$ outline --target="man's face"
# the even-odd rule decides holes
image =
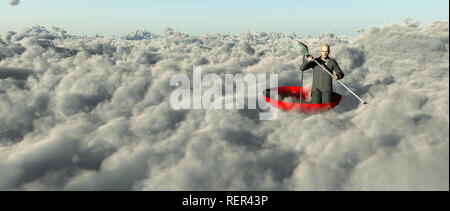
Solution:
[[[327,59],[330,52],[329,47],[330,46],[324,45],[322,46],[321,47],[321,58],[323,59]]]

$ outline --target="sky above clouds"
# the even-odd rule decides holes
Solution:
[[[0,18],[9,20],[0,25],[0,32],[5,32],[9,30],[17,30],[34,25],[40,25],[48,27],[54,26],[61,27],[74,34],[84,34],[120,35],[138,29],[144,29],[161,34],[165,27],[175,28],[190,34],[219,33],[237,33],[251,31],[295,32],[304,37],[309,35],[316,36],[330,31],[338,35],[354,36],[358,29],[373,26],[380,26],[395,22],[400,22],[409,17],[418,21],[422,27],[436,20],[448,20],[448,1],[440,0],[421,1],[417,0],[397,0],[363,1],[353,0],[339,1],[325,0],[312,2],[308,1],[280,0],[282,1],[257,0],[237,1],[239,0],[217,1],[197,0],[189,1],[178,0],[158,1],[137,0],[123,1],[116,1],[98,0],[94,1],[82,0],[59,1],[55,0],[40,0],[36,1],[24,1],[19,5],[10,8],[6,3],[0,6]]]

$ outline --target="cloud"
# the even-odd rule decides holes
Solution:
[[[192,66],[201,64],[203,74],[216,73],[223,78],[225,74],[279,74],[279,85],[284,86],[298,86],[300,57],[291,44],[299,36],[289,33],[276,33],[208,34],[193,36],[167,28],[164,35],[157,35],[141,29],[119,38],[68,35],[63,29],[34,26],[18,32],[5,32],[0,39],[0,147],[0,189],[5,190],[448,190],[449,164],[449,67],[448,22],[434,22],[422,28],[412,21],[361,30],[355,37],[338,37],[328,32],[317,38],[302,38],[313,55],[319,55],[319,47],[325,42],[331,45],[331,56],[336,59],[346,75],[342,81],[372,105],[366,107],[336,83],[334,89],[345,96],[340,105],[327,113],[312,116],[279,112],[275,121],[259,121],[258,110],[172,110],[169,101],[174,88],[169,86],[172,75],[182,73],[192,76]],[[312,77],[311,71],[305,71],[305,86],[311,86]]]
[[[162,36],[155,34],[154,34],[148,31],[144,30],[138,30],[131,32],[126,35],[122,36],[123,39],[128,40],[140,40],[149,39],[147,40],[158,38]]]
[[[9,0],[9,4],[12,6],[16,6],[16,5],[20,4],[20,0]]]

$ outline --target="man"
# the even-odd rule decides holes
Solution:
[[[321,51],[321,57],[316,59],[317,62],[323,65],[327,69],[323,69],[314,61],[314,57],[310,55],[306,58],[307,62],[305,62],[300,66],[300,70],[304,71],[310,68],[313,68],[313,82],[311,95],[312,97],[312,102],[310,103],[316,104],[327,103],[331,102],[332,92],[332,77],[324,71],[328,71],[331,73],[335,72],[333,75],[333,79],[336,80],[343,79],[344,75],[337,62],[333,59],[328,57],[330,53],[330,48],[328,44],[323,44],[320,49]]]

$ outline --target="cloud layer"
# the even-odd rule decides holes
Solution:
[[[107,38],[99,36],[73,36],[58,28],[48,29],[36,26],[17,32],[2,33],[0,41],[0,161],[0,190],[449,190],[449,33],[448,22],[434,22],[422,28],[409,21],[384,26],[366,29],[354,37],[348,38],[325,34],[317,38],[302,39],[309,47],[312,54],[318,56],[321,43],[331,44],[331,56],[338,61],[346,76],[343,81],[372,105],[366,107],[336,83],[334,89],[345,96],[340,105],[332,111],[314,116],[279,113],[276,121],[258,121],[258,110],[172,110],[169,103],[170,95],[175,88],[169,86],[172,75],[180,73],[192,75],[192,65],[202,65],[203,73],[232,74],[279,74],[279,84],[283,86],[298,85],[300,57],[291,44],[297,38],[295,34],[279,33],[209,34],[194,37],[168,28],[163,36],[144,31],[136,31],[119,38]],[[312,72],[305,72],[305,84],[310,87]]]

